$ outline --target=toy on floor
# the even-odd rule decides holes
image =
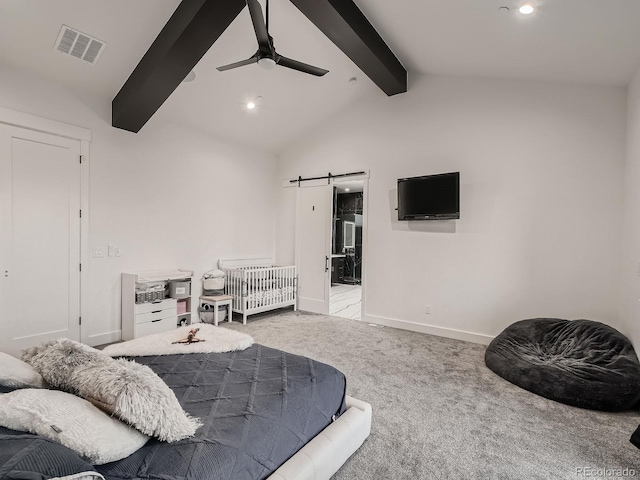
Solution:
[[[197,328],[196,328],[190,330],[186,338],[178,341],[172,342],[172,344],[190,344],[195,343],[202,342],[206,341],[204,339],[200,339],[196,337],[197,332],[201,329]]]

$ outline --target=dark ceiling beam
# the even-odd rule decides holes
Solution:
[[[176,10],[112,102],[112,126],[137,133],[166,100],[246,5],[245,0],[182,0]]]
[[[294,5],[341,50],[373,81],[389,96],[407,92],[407,72],[400,62],[364,15],[352,0],[290,0]]]

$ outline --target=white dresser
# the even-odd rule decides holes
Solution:
[[[175,298],[158,298],[145,301],[138,299],[140,303],[136,303],[136,292],[141,286],[150,287],[158,286],[167,283],[172,280],[178,280],[190,283],[193,275],[193,271],[185,270],[177,270],[173,271],[158,271],[133,274],[129,273],[122,273],[122,340],[128,340],[177,328],[182,320],[186,324],[192,324],[192,299],[191,294],[179,300]],[[183,303],[182,307],[186,306],[186,311],[178,311],[178,301]]]

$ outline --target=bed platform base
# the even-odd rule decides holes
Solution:
[[[346,400],[347,410],[334,422],[328,426],[294,455],[269,477],[268,480],[329,480],[347,460],[354,453],[358,450],[370,433],[371,429],[372,409],[369,404],[348,396]]]

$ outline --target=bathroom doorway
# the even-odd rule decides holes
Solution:
[[[335,182],[333,188],[332,237],[331,262],[331,280],[329,314],[335,316],[360,320],[362,315],[362,284],[364,185],[364,180],[350,180],[352,181]]]

